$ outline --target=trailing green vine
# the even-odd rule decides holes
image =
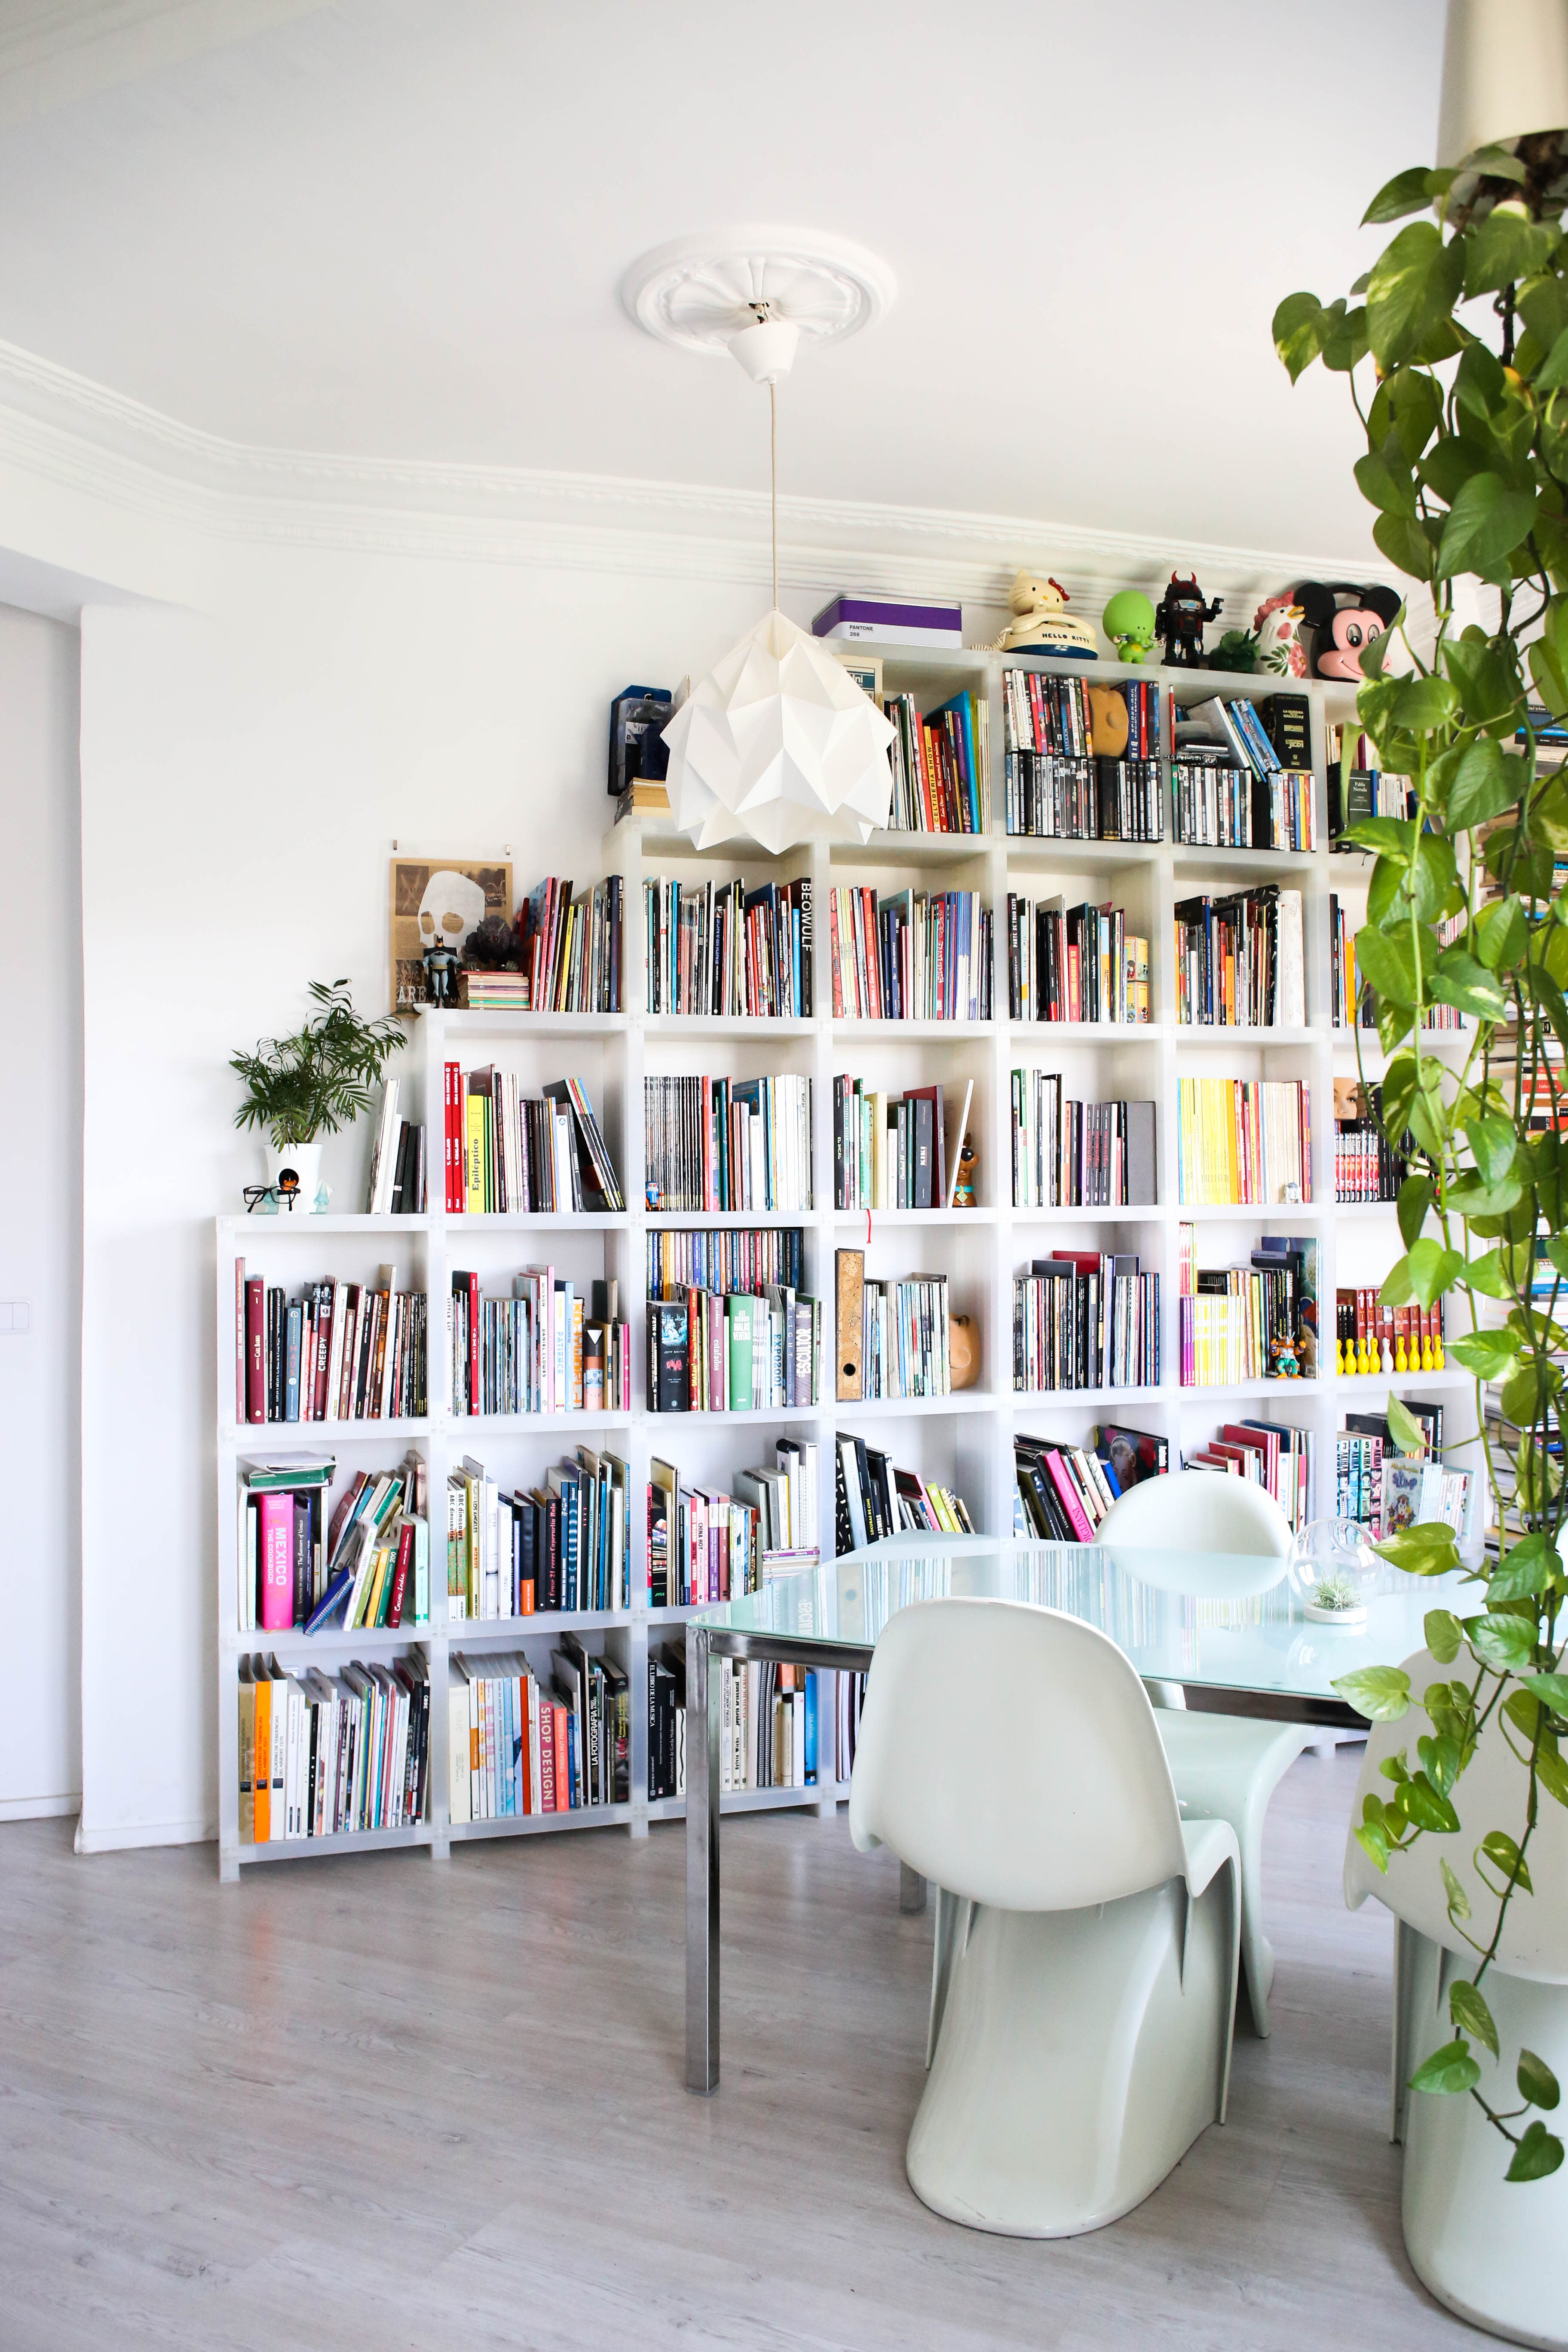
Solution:
[[[1517,2105],[1483,2072],[1480,2051],[1500,2070],[1503,2054],[1485,1990],[1511,1905],[1534,1898],[1529,1857],[1542,1802],[1568,1805],[1568,1680],[1559,1625],[1568,1579],[1562,1553],[1568,1327],[1557,1311],[1568,1262],[1568,1113],[1561,1097],[1568,1035],[1568,892],[1556,889],[1555,860],[1568,857],[1568,781],[1540,760],[1532,699],[1558,721],[1568,716],[1568,134],[1546,133],[1470,157],[1460,169],[1403,172],[1373,199],[1366,223],[1408,220],[1346,299],[1292,294],[1275,313],[1274,343],[1293,381],[1315,361],[1345,376],[1368,446],[1354,467],[1383,555],[1431,595],[1436,640],[1423,652],[1400,621],[1363,653],[1356,710],[1384,772],[1411,779],[1415,814],[1363,822],[1348,836],[1375,856],[1355,960],[1371,990],[1385,1065],[1378,1112],[1391,1143],[1415,1139],[1396,1212],[1405,1252],[1381,1288],[1387,1306],[1463,1296],[1473,1324],[1447,1350],[1475,1380],[1476,1412],[1500,1535],[1497,1559],[1476,1573],[1479,1608],[1427,1612],[1426,1644],[1438,1665],[1460,1670],[1415,1696],[1405,1670],[1388,1665],[1345,1676],[1334,1686],[1371,1721],[1424,1713],[1431,1728],[1381,1766],[1388,1795],[1368,1795],[1354,1833],[1379,1871],[1422,1837],[1463,1835],[1455,1793],[1484,1733],[1505,1740],[1523,1772],[1521,1817],[1475,1843],[1471,1865],[1496,1912],[1487,1927],[1448,1859],[1440,1864],[1451,1928],[1478,1958],[1448,1995],[1453,2035],[1413,2075],[1415,2090],[1471,2095],[1511,2148],[1507,2179],[1527,2182],[1557,2170],[1564,2147],[1544,2119],[1560,2103],[1552,2070],[1529,2049],[1513,2058]],[[1462,1565],[1451,1528],[1419,1524],[1377,1548],[1400,1570],[1434,1578]],[[1473,1027],[1462,1067],[1423,1052],[1423,1013],[1435,1003],[1456,1007]],[[1496,595],[1497,626],[1458,623],[1453,590],[1466,579]],[[1484,1389],[1494,1382],[1515,1437],[1499,1461],[1486,1434]],[[1391,1399],[1391,1433],[1413,1451],[1423,1440],[1414,1418]],[[1510,1541],[1505,1507],[1511,1484],[1521,1531]],[[1459,933],[1445,945],[1437,927],[1457,918]],[[1370,399],[1357,376],[1370,356]],[[1396,646],[1410,667],[1391,675]]]

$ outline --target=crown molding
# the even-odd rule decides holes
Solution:
[[[767,494],[709,486],[519,467],[363,457],[241,445],[190,425],[37,355],[0,341],[0,461],[89,498],[219,541],[766,586],[770,574]],[[1090,615],[1115,589],[1135,584],[1157,594],[1173,562],[1170,541],[1023,517],[789,495],[780,499],[781,583],[803,593],[850,589],[946,594],[996,612],[1020,564],[1043,564],[1068,577],[1074,606]],[[1175,560],[1224,598],[1226,625],[1246,625],[1258,599],[1297,577],[1399,578],[1363,552],[1334,561],[1293,551],[1190,541]]]

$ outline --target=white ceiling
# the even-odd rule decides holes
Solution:
[[[620,273],[647,246],[717,221],[774,221],[829,229],[873,247],[897,272],[899,300],[878,330],[803,360],[781,397],[781,476],[796,493],[1008,515],[1198,541],[1342,555],[1367,546],[1368,514],[1349,476],[1361,439],[1342,383],[1315,373],[1292,392],[1269,347],[1273,305],[1296,287],[1342,292],[1386,235],[1354,226],[1382,180],[1433,152],[1441,42],[1440,0],[1268,10],[1250,0],[1137,0],[990,9],[920,0],[6,0],[0,39],[0,337],[208,431],[243,443],[368,457],[492,463],[754,488],[766,479],[766,402],[731,363],[689,358],[641,336],[617,304]]]

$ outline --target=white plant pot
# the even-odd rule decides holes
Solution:
[[[1304,1615],[1310,1622],[1349,1629],[1364,1627],[1368,1613],[1364,1604],[1345,1608],[1331,1608],[1308,1602],[1304,1604]]]
[[[277,1191],[287,1171],[298,1178],[300,1198],[291,1211],[279,1197],[279,1213],[296,1214],[313,1213],[321,1180],[321,1143],[312,1142],[279,1148],[267,1144],[267,1182]]]

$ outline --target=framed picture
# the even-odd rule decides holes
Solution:
[[[459,954],[468,936],[487,916],[498,914],[510,922],[512,916],[512,868],[510,861],[491,862],[457,858],[397,856],[391,861],[390,940],[392,1009],[396,1012],[426,1001],[423,951],[440,939]]]
[[[846,646],[835,646],[827,647],[833,656],[880,709],[883,702],[883,665],[881,657],[868,655],[862,647],[854,645]]]

